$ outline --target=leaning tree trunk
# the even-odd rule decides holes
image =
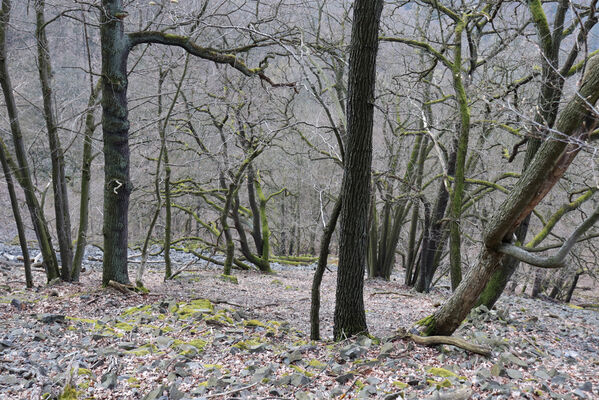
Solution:
[[[503,255],[497,251],[505,237],[510,237],[519,225],[562,177],[580,149],[579,145],[563,139],[571,136],[578,141],[585,140],[598,124],[593,107],[599,98],[599,55],[589,60],[581,85],[578,91],[561,112],[555,128],[561,133],[558,140],[554,137],[548,139],[540,148],[532,162],[489,222],[483,236],[483,245],[478,264],[469,271],[467,277],[458,287],[450,299],[431,316],[419,322],[424,326],[423,333],[445,335],[452,334],[471,310],[492,275],[501,264]]]
[[[323,276],[327,265],[330,242],[340,214],[341,208],[341,198],[338,198],[335,204],[330,218],[323,232],[321,240],[319,256],[317,267],[314,275],[311,292],[311,303],[310,316],[311,330],[310,336],[311,340],[320,340],[320,320],[319,316],[320,308],[320,288]]]
[[[364,269],[366,256],[366,236],[371,177],[373,116],[374,112],[374,91],[376,76],[376,58],[378,47],[378,31],[383,4],[383,0],[355,0],[354,5],[354,17],[351,38],[349,61],[347,118],[347,137],[346,156],[344,162],[344,175],[341,188],[342,212],[340,223],[340,237],[339,266],[337,278],[336,303],[334,317],[334,336],[337,341],[367,330],[363,298]]]
[[[11,4],[10,0],[2,0],[2,7],[0,11],[0,81],[6,105],[7,113],[10,120],[10,124],[15,153],[19,169],[15,171],[15,175],[24,192],[26,202],[32,221],[33,226],[43,258],[48,282],[60,276],[57,259],[52,245],[47,223],[44,217],[43,211],[35,195],[35,191],[26,154],[22,131],[20,126],[18,112],[13,90],[6,62],[7,58],[6,43],[6,29],[9,22]]]
[[[20,245],[24,262],[26,284],[27,288],[33,288],[33,280],[31,270],[31,259],[30,259],[24,225],[21,216],[18,199],[16,195],[15,189],[10,169],[7,150],[5,144],[0,137],[0,163],[4,173],[14,218],[17,229]]]
[[[537,130],[536,134],[529,138],[523,169],[524,172],[540,146],[541,141],[533,136],[541,136],[542,132],[536,127],[546,124],[549,128],[553,127],[558,114],[559,106],[563,92],[564,78],[569,72],[589,32],[597,22],[597,17],[589,17],[579,35],[577,41],[561,68],[559,68],[559,53],[560,45],[564,37],[564,20],[568,6],[568,2],[561,2],[555,15],[553,36],[550,31],[547,19],[540,0],[530,0],[528,5],[535,26],[538,32],[540,48],[542,53],[542,85],[539,96],[537,109],[533,129]],[[478,304],[484,304],[490,309],[498,299],[505,288],[509,280],[519,265],[519,261],[511,257],[506,257],[503,261],[500,269],[495,272],[481,296]],[[529,217],[527,217],[516,231],[516,237],[519,242],[524,242],[528,229]]]

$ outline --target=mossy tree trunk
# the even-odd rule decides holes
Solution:
[[[7,66],[6,32],[10,17],[11,0],[2,0],[2,6],[0,10],[0,83],[3,93],[8,116],[10,120],[10,125],[17,165],[13,171],[24,192],[26,202],[43,259],[48,282],[59,277],[59,268],[55,252],[52,245],[50,233],[41,207],[35,195],[35,188],[32,181],[22,132],[19,119],[14,93]]]
[[[553,136],[542,144],[533,160],[490,220],[483,235],[483,243],[478,264],[469,271],[467,276],[458,287],[450,299],[431,316],[422,321],[424,333],[446,335],[454,332],[475,304],[491,276],[500,266],[504,256],[498,250],[505,237],[510,237],[533,209],[547,194],[564,174],[580,149],[579,145],[562,139],[569,137],[584,141],[597,125],[596,117],[592,108],[599,98],[599,56],[590,59],[578,91],[562,110],[557,121],[555,129],[560,132],[558,141]]]
[[[45,28],[46,24],[44,14],[45,0],[35,0],[37,49],[38,55],[38,68],[42,92],[43,106],[50,151],[52,184],[54,199],[56,229],[61,258],[61,277],[63,281],[72,281],[73,265],[73,254],[67,185],[65,173],[64,153],[60,141],[56,119],[52,88],[50,82],[52,74],[49,46],[46,35]]]
[[[383,0],[355,0],[354,5],[354,14],[349,55],[348,95],[347,110],[347,137],[343,179],[341,187],[342,209],[340,224],[340,245],[333,333],[336,340],[367,331],[363,298],[364,270],[366,258],[368,214],[371,180],[372,140],[374,105],[374,92],[376,77],[376,59],[378,48],[378,33]]]
[[[569,4],[567,1],[561,1],[554,16],[552,33],[540,0],[529,0],[528,5],[539,39],[539,45],[542,55],[541,59],[542,69],[542,84],[538,100],[537,111],[535,115],[534,124],[530,129],[534,132],[528,139],[528,144],[523,167],[525,172],[541,144],[541,139],[555,123],[558,113],[565,77],[569,75],[571,69],[590,30],[597,22],[597,16],[592,16],[586,20],[573,48],[561,67],[559,67],[559,51],[564,35],[564,21]],[[519,265],[519,261],[512,257],[505,257],[499,270],[495,272],[479,299],[478,304],[484,304],[490,309],[500,297],[511,277]],[[526,217],[515,233],[517,241],[521,243],[525,241],[528,230],[530,216]]]

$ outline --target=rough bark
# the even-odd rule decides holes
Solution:
[[[363,287],[366,252],[366,236],[371,176],[373,115],[374,111],[374,92],[376,73],[376,58],[378,47],[378,31],[383,4],[382,0],[356,0],[354,4],[354,17],[351,38],[349,61],[347,118],[347,136],[346,157],[344,161],[344,174],[341,188],[342,212],[340,223],[340,239],[339,262],[334,319],[334,337],[338,340],[367,330],[363,298]]]
[[[119,16],[126,15],[121,0],[102,0],[103,11],[100,18],[100,31],[102,59],[102,120],[105,180],[104,185],[104,217],[103,226],[104,248],[102,285],[107,285],[111,280],[123,284],[129,284],[127,261],[128,239],[128,213],[129,199],[132,188],[129,173],[129,152],[128,133],[129,129],[127,95],[128,80],[127,75],[127,60],[129,52],[129,41],[124,32],[123,21]]]

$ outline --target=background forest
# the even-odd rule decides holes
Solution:
[[[0,151],[4,178],[0,183],[0,241],[21,246],[27,287],[35,286],[30,264],[44,266],[45,282],[77,282],[92,251],[103,262],[101,283],[122,290],[146,291],[148,260],[159,256],[163,280],[174,279],[199,260],[218,266],[223,279],[234,281],[238,271],[272,272],[281,266],[316,265],[311,300],[311,339],[319,339],[320,286],[327,264],[338,271],[333,336],[338,341],[367,330],[363,298],[364,277],[398,281],[419,293],[448,288],[452,293],[435,312],[417,323],[419,335],[451,335],[476,305],[491,309],[505,290],[569,302],[579,282],[596,289],[599,205],[594,195],[598,187],[596,105],[599,93],[599,36],[597,0],[444,1],[195,0],[3,1],[0,13],[0,84],[2,88]]]

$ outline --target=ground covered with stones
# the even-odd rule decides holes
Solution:
[[[44,285],[43,272],[35,272],[36,289],[24,290],[22,270],[0,254],[0,399],[76,398],[83,399],[320,399],[331,398],[424,399],[546,399],[590,399],[599,397],[599,314],[596,310],[516,296],[504,296],[494,310],[476,309],[454,335],[493,349],[492,357],[485,358],[451,346],[423,347],[395,336],[397,328],[408,327],[429,314],[450,294],[442,288],[424,296],[403,286],[398,276],[395,281],[367,280],[365,287],[365,302],[370,335],[341,341],[310,342],[308,321],[312,267],[276,267],[276,273],[268,275],[236,271],[237,282],[222,277],[219,269],[206,264],[189,265],[175,280],[164,282],[160,263],[153,263],[144,278],[150,294],[123,294],[111,288],[100,288],[101,271],[99,264],[89,262],[81,283]],[[322,288],[322,334],[325,339],[331,336],[336,273],[326,273]]]

